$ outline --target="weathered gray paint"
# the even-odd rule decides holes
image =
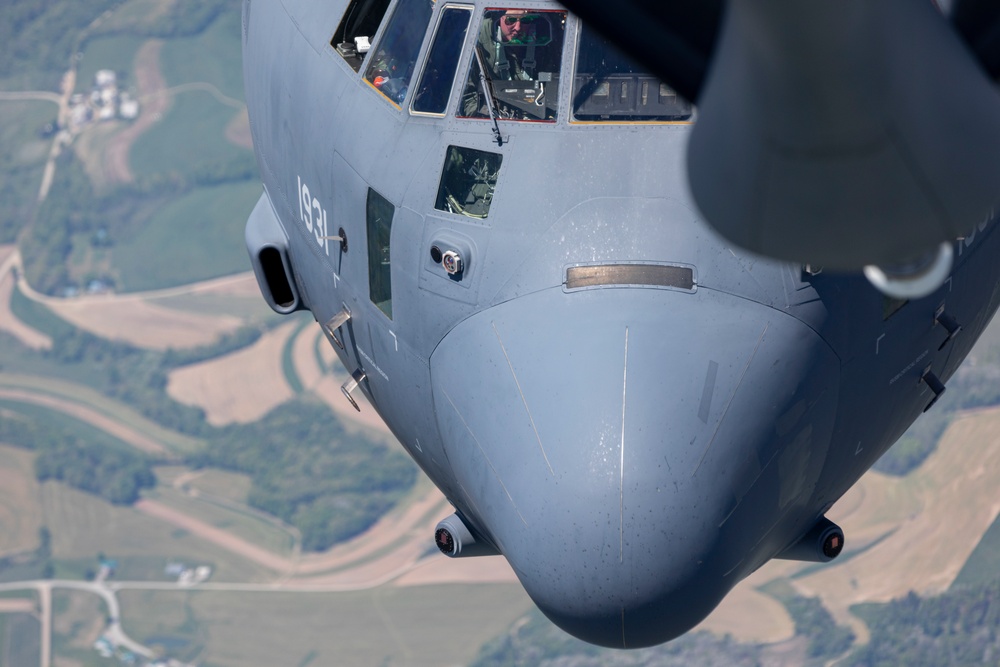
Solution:
[[[693,627],[744,577],[797,541],[903,432],[933,397],[920,378],[927,367],[947,382],[988,322],[998,303],[995,224],[957,245],[952,279],[883,322],[883,298],[861,275],[804,274],[801,267],[752,256],[727,244],[702,221],[688,195],[684,158],[690,125],[571,124],[564,107],[556,124],[500,122],[505,144],[497,148],[489,121],[410,116],[377,93],[328,45],[347,0],[252,2],[244,57],[247,101],[265,193],[254,215],[253,238],[286,239],[301,299],[322,324],[347,306],[352,316],[338,333],[346,348],[338,353],[347,370],[366,372],[361,387],[411,456],[448,497],[473,532],[503,552],[538,606],[560,626],[588,641],[622,648],[666,642]],[[449,144],[503,153],[503,164],[489,218],[479,221],[432,209]],[[365,204],[369,186],[395,204],[391,243],[393,314],[391,322],[369,299]],[[692,267],[693,289],[648,285],[565,288],[568,267],[622,262]],[[304,182],[328,217],[328,233],[344,228],[349,242],[346,254],[330,241],[330,255],[300,221],[298,188]],[[429,247],[440,238],[471,248],[466,272],[457,283],[429,260]],[[946,334],[933,317],[942,305],[965,329],[939,351]],[[578,22],[569,18],[564,63],[572,61]],[[464,79],[471,50],[467,42],[458,77]],[[563,77],[560,99],[569,102],[570,77]],[[523,2],[516,7],[553,9],[547,2]],[[487,3],[476,1],[475,24]],[[448,109],[459,105],[459,85]]]

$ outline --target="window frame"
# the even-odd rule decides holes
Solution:
[[[437,10],[438,15],[433,32],[426,44],[426,50],[420,66],[419,74],[416,78],[418,88],[423,81],[441,26],[444,20],[444,13],[451,8],[468,12],[468,20],[461,48],[455,61],[455,66],[447,99],[442,112],[432,112],[418,111],[414,109],[416,95],[412,96],[409,105],[409,111],[411,115],[416,116],[439,118],[446,117],[451,106],[451,101],[455,94],[456,83],[468,50],[470,28],[474,25],[474,19],[476,15],[476,6],[458,3],[446,3]]]
[[[455,144],[449,142],[446,146],[437,189],[432,207],[437,212],[456,216],[465,221],[476,221],[488,224],[489,215],[498,185],[501,181],[502,164],[505,156],[503,152],[498,150],[486,150],[465,145]],[[453,152],[460,155],[464,159],[468,157],[477,158],[482,155],[487,159],[496,158],[496,177],[491,184],[487,184],[490,190],[489,195],[489,202],[483,215],[477,215],[442,207],[447,205],[446,197],[449,161]]]
[[[567,48],[572,44],[570,56],[571,67],[567,73],[566,79],[565,98],[560,103],[566,105],[566,122],[570,126],[598,127],[620,125],[682,126],[694,124],[697,118],[697,105],[691,102],[691,114],[688,119],[666,120],[629,120],[625,118],[615,117],[603,120],[577,119],[575,98],[577,73],[580,57],[580,45],[587,27],[583,21],[571,14],[573,26],[573,33],[571,40],[567,39]],[[665,85],[663,81],[657,77],[658,84]]]
[[[369,71],[374,64],[367,56],[373,53],[377,54],[382,47],[388,32],[397,16],[398,11],[408,0],[395,0],[387,11],[388,18],[384,20],[366,57],[360,72],[362,81],[397,109],[401,110],[408,97],[412,97],[412,83],[419,66],[425,58],[425,51],[428,43],[427,35],[434,23],[435,0],[427,0],[431,5],[431,11],[419,45],[414,55],[413,70],[406,84],[406,91],[398,103],[393,99],[369,78]]]
[[[513,122],[529,125],[553,126],[566,124],[566,118],[563,112],[565,105],[566,79],[565,75],[568,59],[576,57],[576,49],[570,49],[570,45],[576,42],[577,25],[578,21],[573,13],[564,7],[539,6],[532,0],[502,4],[490,4],[477,11],[473,18],[472,37],[473,46],[478,43],[480,30],[489,12],[500,11],[521,10],[531,13],[562,15],[564,21],[558,58],[559,65],[556,71],[560,80],[554,89],[558,98],[555,108],[555,117],[551,119],[497,118],[502,122]],[[484,121],[491,122],[490,116],[475,116],[463,115],[463,101],[474,68],[478,67],[477,59],[467,45],[460,66],[460,76],[458,103],[451,106],[451,116],[458,121]]]
[[[354,7],[365,0],[351,0],[348,4],[334,34],[331,37],[329,43],[332,48],[341,58],[356,74],[360,74],[364,70],[368,54],[371,52],[371,48],[364,54],[356,54],[355,58],[359,58],[358,67],[355,68],[353,62],[338,49],[338,45],[335,41],[338,35],[346,32],[345,22],[348,16],[348,12]],[[370,36],[370,45],[373,45],[379,41],[380,35],[387,21],[386,18],[392,11],[394,2],[398,2],[398,0],[387,0],[385,10],[380,18],[378,27],[374,33]]]

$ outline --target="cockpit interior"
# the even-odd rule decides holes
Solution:
[[[330,44],[371,87],[400,109],[407,108],[412,115],[447,117],[472,121],[491,120],[576,124],[599,123],[684,123],[692,121],[694,106],[588,26],[584,26],[565,10],[528,8],[515,6],[489,7],[478,13],[473,5],[446,3],[437,8],[433,0],[398,2],[391,8],[389,0],[352,0]]]

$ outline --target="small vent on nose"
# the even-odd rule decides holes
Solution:
[[[607,264],[571,267],[567,270],[566,289],[577,289],[589,287],[624,285],[667,287],[692,291],[695,286],[693,269],[689,267],[665,265],[639,264]]]

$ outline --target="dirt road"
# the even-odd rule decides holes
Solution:
[[[20,267],[20,256],[16,246],[10,245],[0,246],[0,329],[14,336],[27,346],[33,349],[51,349],[52,341],[50,337],[25,324],[14,315],[10,308],[10,303],[15,285],[14,269]]]
[[[25,389],[17,389],[0,387],[0,399],[5,399],[33,404],[53,409],[81,420],[109,434],[138,449],[155,455],[166,456],[171,455],[162,445],[136,430],[118,422],[111,418],[84,405],[72,402],[68,400]]]

